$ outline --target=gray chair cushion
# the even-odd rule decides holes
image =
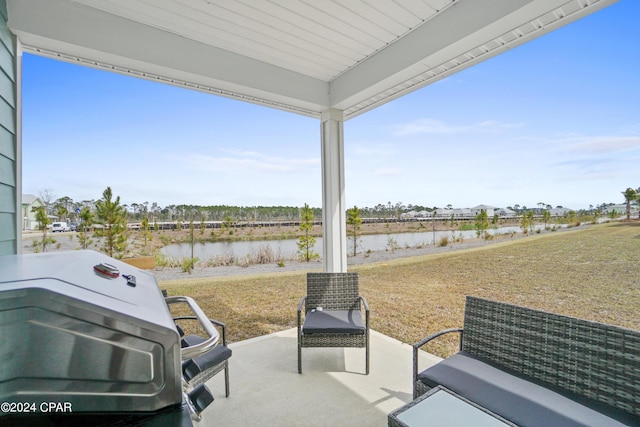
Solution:
[[[202,337],[198,335],[196,335],[190,334],[192,335],[182,336],[181,341],[181,348],[183,348],[199,344],[205,341],[205,338]]]
[[[334,311],[324,310],[321,311],[313,310],[306,313],[302,331],[304,334],[325,333],[365,334],[365,328],[362,317],[361,311],[357,310]]]
[[[640,419],[630,414],[603,404],[553,389],[549,386],[531,381],[525,377],[499,368],[464,352],[460,352],[442,361],[419,374],[418,379],[430,387],[441,385],[509,420],[522,427],[557,426],[569,427],[576,426],[640,426]]]

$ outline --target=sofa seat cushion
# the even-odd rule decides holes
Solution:
[[[460,352],[442,361],[419,374],[418,379],[430,387],[441,385],[507,419],[522,427],[557,426],[569,427],[578,426],[640,426],[640,419],[624,411],[565,392],[486,362],[465,352]]]
[[[346,310],[342,311],[324,310],[312,310],[306,313],[302,330],[303,334],[320,334],[333,333],[358,334],[365,334],[365,328],[362,317],[361,311],[357,310]]]

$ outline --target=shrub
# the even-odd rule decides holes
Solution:
[[[438,246],[442,247],[446,247],[448,245],[449,241],[448,237],[446,236],[442,236],[440,239]]]
[[[191,274],[195,264],[197,262],[198,258],[183,258],[182,260],[181,267],[182,271]]]
[[[166,267],[169,265],[169,261],[167,257],[163,255],[160,251],[155,251],[153,255],[155,264],[158,267]]]
[[[203,263],[204,267],[208,267],[229,266],[235,264],[235,257],[228,255],[218,255],[213,257],[209,258]]]
[[[253,264],[265,264],[273,262],[277,258],[273,250],[270,245],[261,245],[257,251],[258,252],[254,252],[248,261]]]
[[[387,247],[393,252],[397,249],[399,249],[399,245],[398,243],[393,237],[389,236],[387,240]]]

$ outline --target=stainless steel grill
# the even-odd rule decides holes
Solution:
[[[179,336],[164,298],[153,275],[93,251],[0,256],[0,402],[13,403],[15,411],[3,412],[0,416],[54,416],[63,420],[70,416],[112,414],[114,420],[127,416],[163,414],[170,412],[183,412],[188,397],[182,383],[182,360],[210,350],[217,342],[217,333],[191,298],[181,299],[190,305],[211,337],[201,345],[181,352]],[[72,413],[62,414],[53,410],[46,414],[41,410],[54,403],[71,409]],[[30,403],[31,414],[17,413]]]

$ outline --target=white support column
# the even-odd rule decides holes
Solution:
[[[321,137],[322,151],[321,155],[322,169],[323,215],[323,272],[347,272],[345,184],[344,173],[344,149],[343,114],[342,110],[330,109],[322,113],[321,120]]]

